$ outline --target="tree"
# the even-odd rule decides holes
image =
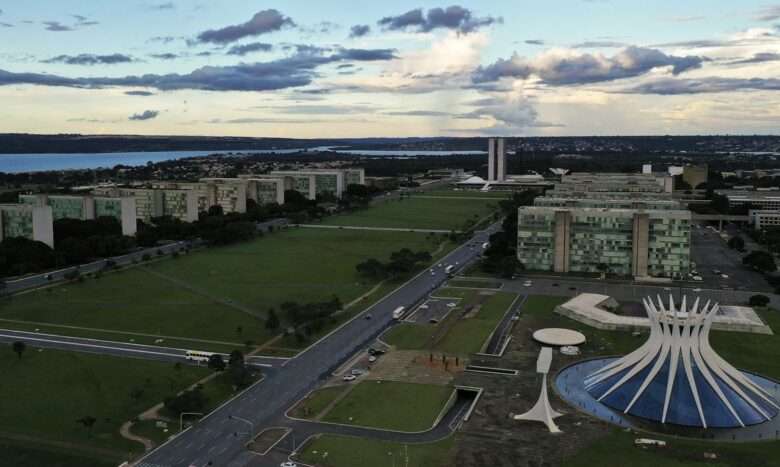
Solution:
[[[356,265],[356,270],[360,275],[372,280],[384,279],[387,275],[387,270],[384,264],[378,260],[373,258],[371,258]]]
[[[208,208],[208,216],[222,216],[225,214],[221,205],[214,205]]]
[[[225,362],[221,354],[213,354],[209,357],[208,364],[208,368],[212,369],[218,372],[223,371],[226,367]]]
[[[22,341],[14,341],[12,345],[12,349],[17,355],[19,360],[20,358],[21,360],[23,354],[26,349],[26,344]]]
[[[744,251],[745,243],[745,242],[743,238],[739,236],[735,236],[731,238],[730,238],[728,242],[728,244],[729,248],[734,249],[738,251]]]
[[[744,265],[749,266],[756,270],[764,273],[777,271],[777,267],[772,255],[763,251],[753,251],[744,257],[742,261]]]
[[[79,423],[83,425],[88,430],[88,434],[91,436],[92,429],[97,420],[95,417],[91,416],[85,416],[77,420],[77,423]]]
[[[172,413],[177,416],[184,412],[199,412],[205,407],[208,400],[198,386],[194,389],[185,391],[177,395],[165,398],[164,403],[165,408]]]
[[[229,360],[229,374],[234,385],[240,388],[248,385],[251,381],[251,375],[246,366],[244,356],[242,352],[238,350],[235,350],[231,352]]]
[[[511,279],[514,276],[518,269],[522,268],[522,265],[516,256],[506,256],[501,260],[500,269],[500,273],[503,278]]]
[[[271,308],[268,313],[268,317],[265,324],[266,329],[273,330],[278,329],[280,325],[280,321],[276,313],[274,308]]]
[[[752,295],[749,299],[749,306],[754,307],[764,307],[768,305],[770,300],[768,296],[760,294]]]

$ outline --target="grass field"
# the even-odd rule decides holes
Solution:
[[[0,465],[12,467],[115,467],[117,463],[112,461],[97,459],[75,453],[66,448],[55,448],[43,446],[38,443],[11,441],[0,439],[0,452],[3,456],[0,460]]]
[[[387,381],[365,381],[360,383],[343,399],[338,402],[321,420],[329,422],[349,424],[411,432],[428,430],[432,426],[452,393],[452,387]]]
[[[9,348],[4,347],[0,353],[0,372],[5,383],[0,384],[0,398],[3,402],[0,412],[0,431],[30,437],[39,441],[42,446],[56,442],[73,444],[75,453],[80,446],[87,451],[92,450],[113,461],[124,458],[131,451],[138,453],[143,446],[120,437],[118,430],[121,424],[208,374],[208,370],[186,366],[176,370],[172,364],[50,350],[38,351],[29,347],[20,360]],[[94,417],[96,421],[91,431],[76,421],[85,417]]]
[[[65,284],[16,296],[0,303],[0,320],[19,320],[35,324],[0,321],[0,328],[44,328],[40,323],[82,327],[91,329],[45,328],[46,332],[77,335],[124,341],[150,339],[121,333],[122,331],[167,336],[165,345],[205,348],[208,344],[194,342],[188,345],[187,338],[214,340],[227,343],[214,345],[241,346],[247,341],[260,344],[270,338],[262,320],[245,310],[261,315],[287,301],[310,302],[327,300],[336,294],[345,304],[371,289],[373,284],[360,280],[355,270],[355,264],[372,257],[385,261],[391,252],[404,248],[435,252],[440,239],[420,233],[290,229],[246,243],[196,252],[186,256],[154,263],[145,268],[135,268],[110,274],[78,284]],[[120,333],[105,333],[102,329]]]
[[[290,416],[298,418],[315,418],[331,403],[348,388],[344,386],[334,386],[322,388],[313,392],[305,399],[296,405],[290,412]]]
[[[479,220],[488,215],[497,205],[496,201],[490,198],[482,199],[437,199],[412,197],[401,201],[391,200],[373,206],[369,209],[343,215],[333,216],[325,219],[323,223],[331,225],[407,228],[453,230],[461,229],[467,219]]]
[[[440,467],[451,466],[454,455],[454,437],[430,444],[413,444],[403,445],[396,443],[331,435],[325,435],[312,440],[305,445],[299,457],[301,461],[313,465],[324,467],[398,467],[402,466],[415,467]]]
[[[479,352],[506,312],[517,296],[513,293],[499,292],[486,296],[479,295],[479,290],[469,289],[445,289],[438,290],[435,295],[442,297],[462,298],[457,307],[441,322],[437,324],[421,323],[417,324],[403,323],[390,329],[381,339],[401,350],[409,350],[434,349],[452,354],[467,355]],[[460,318],[460,313],[464,307],[475,305],[482,301],[480,310],[473,316],[465,318]],[[434,345],[432,341],[441,326],[451,326],[444,337]]]
[[[615,430],[611,434],[588,446],[564,461],[563,467],[589,467],[597,465],[601,467],[622,467],[628,465],[635,467],[696,467],[704,465],[711,467],[776,467],[780,458],[780,442],[748,443],[707,443],[653,435],[652,438],[667,440],[667,446],[659,449],[641,449],[632,445],[636,435]],[[717,460],[709,461],[704,458],[704,452],[717,454]]]
[[[508,198],[511,194],[511,192],[494,192],[492,191],[486,192],[471,190],[459,190],[447,189],[439,190],[426,191],[420,194],[413,194],[412,197],[427,196],[434,196],[439,197],[443,196],[456,198],[461,197],[471,198],[476,197],[488,199],[503,199]]]

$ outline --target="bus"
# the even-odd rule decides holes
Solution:
[[[185,351],[185,359],[189,361],[194,361],[198,363],[203,362],[207,363],[212,355],[215,353],[209,352],[190,350]]]
[[[392,315],[394,320],[400,320],[404,313],[406,307],[400,306],[393,311]]]

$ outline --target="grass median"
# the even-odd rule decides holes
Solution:
[[[300,460],[308,464],[325,467],[392,467],[396,466],[419,467],[441,467],[453,465],[454,451],[454,441],[452,437],[431,444],[405,444],[333,435],[323,435],[308,442],[301,451]]]
[[[376,381],[370,380],[358,383],[350,393],[342,399],[322,417],[322,421],[410,432],[424,431],[430,429],[451,395],[452,387],[389,381]]]

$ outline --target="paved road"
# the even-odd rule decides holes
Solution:
[[[295,402],[320,385],[328,375],[387,328],[393,322],[392,311],[400,306],[411,307],[446,280],[443,270],[432,275],[427,269],[332,333],[319,341],[293,359],[289,360],[274,376],[254,385],[207,416],[191,428],[144,457],[138,465],[149,466],[181,467],[210,465],[230,467],[246,466],[255,457],[243,447],[250,435],[275,424],[284,417],[284,412]],[[451,264],[457,263],[462,267],[477,257],[481,249],[478,245],[485,241],[499,225],[493,225],[488,230],[477,232],[472,240],[454,250],[440,262]],[[246,420],[230,419],[229,415],[237,415]],[[258,464],[256,459],[254,465],[279,465],[275,464]],[[478,246],[470,247],[471,242]]]
[[[769,286],[761,274],[741,265],[743,254],[727,247],[726,240],[720,237],[720,233],[704,227],[694,227],[691,234],[692,238],[691,258],[696,264],[697,271],[704,280],[698,287],[705,288],[714,288],[729,287],[734,289],[771,292],[773,288]],[[732,235],[738,234],[735,227],[726,227],[726,231]],[[748,249],[755,246],[747,238],[746,245]],[[720,274],[714,274],[715,269],[729,277],[724,279]]]
[[[179,241],[156,247],[143,249],[127,254],[110,258],[103,259],[90,263],[58,270],[6,281],[5,293],[13,293],[46,285],[53,282],[64,280],[64,276],[68,273],[77,269],[83,274],[97,272],[105,269],[109,261],[113,261],[118,266],[130,265],[134,261],[141,261],[144,255],[148,255],[152,257],[158,256],[158,250],[166,255],[174,252],[183,250],[189,246],[191,242]]]
[[[33,347],[58,349],[116,356],[137,358],[172,362],[191,363],[185,358],[186,349],[182,349],[158,346],[128,343],[48,334],[42,333],[0,329],[0,343],[11,343],[17,341],[22,341]],[[283,359],[267,357],[255,357],[251,356],[246,359],[248,364],[261,367],[281,367],[287,359]]]
[[[527,295],[519,295],[507,311],[501,321],[492,334],[489,342],[485,349],[484,353],[492,355],[500,355],[508,338],[513,328],[513,319],[521,310],[527,298]]]

